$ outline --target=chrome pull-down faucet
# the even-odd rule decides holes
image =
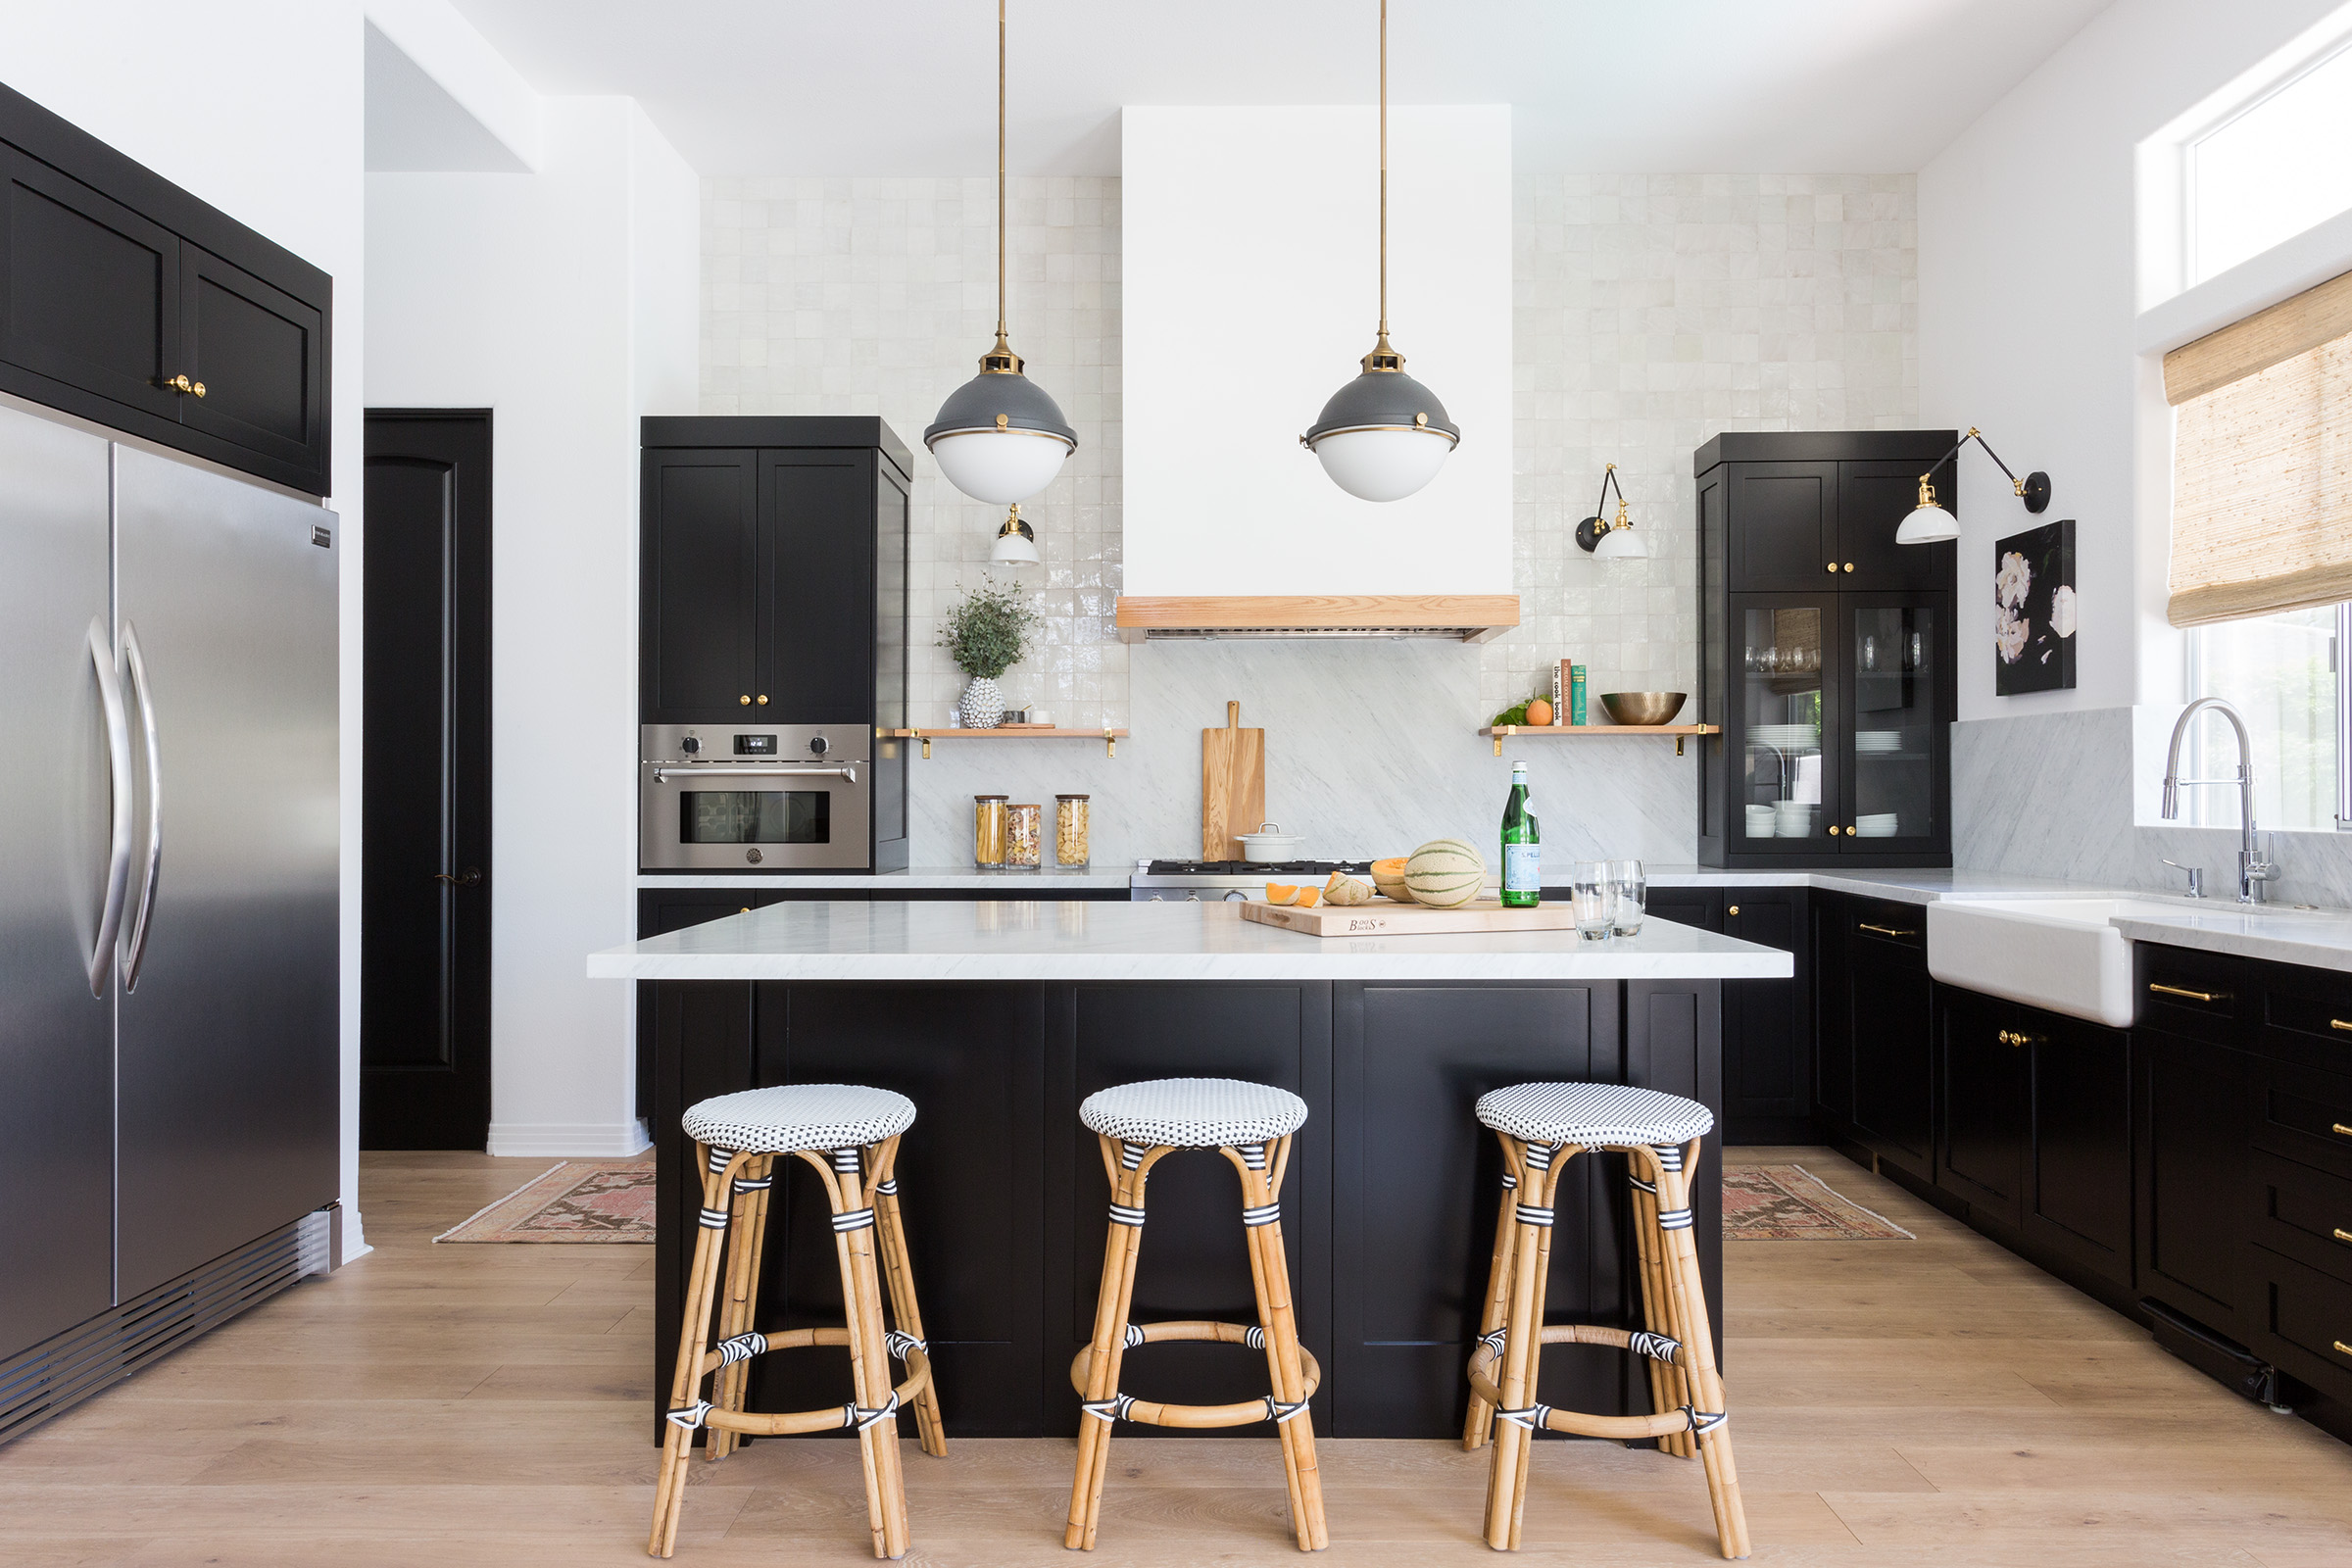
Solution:
[[[2180,787],[2235,784],[2240,793],[2241,818],[2241,847],[2238,854],[2238,902],[2246,905],[2260,902],[2261,883],[2278,878],[2278,867],[2261,857],[2254,815],[2254,790],[2249,738],[2241,716],[2231,704],[2217,697],[2204,697],[2189,703],[2179,717],[2171,737],[2162,793],[2161,815],[2168,820],[2178,819]],[[2200,710],[2211,708],[2227,718],[2237,739],[2239,761],[2235,779],[2182,779],[2178,775],[2180,746],[2191,722]]]

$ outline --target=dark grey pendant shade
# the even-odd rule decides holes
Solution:
[[[1004,430],[1017,430],[1058,438],[1074,450],[1077,435],[1050,395],[1018,371],[983,370],[949,396],[924,437],[926,446],[955,433]]]
[[[1458,443],[1460,429],[1449,419],[1442,403],[1424,385],[1401,370],[1366,369],[1333,395],[1302,439],[1310,448],[1327,435],[1352,430],[1385,429],[1433,430]]]

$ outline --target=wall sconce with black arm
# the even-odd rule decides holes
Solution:
[[[1621,485],[1615,479],[1614,463],[1607,465],[1595,513],[1579,523],[1574,533],[1575,543],[1597,559],[1610,560],[1645,559],[1648,553],[1643,543],[1633,530]],[[1618,505],[1614,521],[1604,519],[1609,493],[1613,487],[1617,491]]]
[[[1978,428],[1972,427],[1945,456],[1921,474],[1918,504],[1897,528],[1896,542],[1903,545],[1936,543],[1958,539],[1960,529],[1955,516],[1937,503],[1932,479],[1935,471],[1955,459],[1960,449],[1974,439],[2011,481],[2029,513],[2039,514],[2049,505],[2051,489],[2048,473],[2036,469],[2021,480],[1984,440]]]

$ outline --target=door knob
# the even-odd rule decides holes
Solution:
[[[434,872],[434,879],[452,884],[458,887],[472,887],[480,884],[483,875],[479,868],[468,866],[456,876],[446,872]]]

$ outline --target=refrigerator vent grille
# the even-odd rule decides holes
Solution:
[[[321,1210],[130,1301],[120,1304],[56,1337],[0,1363],[0,1443],[5,1443],[157,1359],[326,1264],[327,1216]]]

